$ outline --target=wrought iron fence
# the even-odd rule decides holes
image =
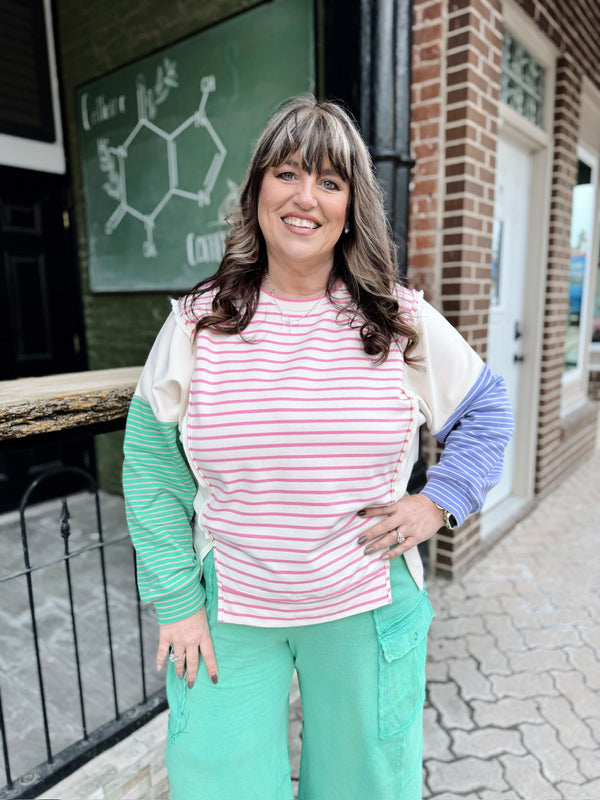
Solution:
[[[35,797],[94,756],[126,737],[166,706],[164,690],[151,665],[155,639],[147,609],[140,605],[135,579],[135,561],[122,514],[122,500],[115,500],[119,518],[108,538],[104,536],[99,493],[95,480],[85,471],[70,466],[48,470],[33,481],[22,498],[18,518],[5,515],[0,540],[0,724],[3,768],[0,773],[0,799]],[[52,483],[61,485],[60,500],[34,503]]]

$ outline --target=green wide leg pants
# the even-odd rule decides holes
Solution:
[[[335,621],[290,628],[262,628],[216,622],[217,591],[212,553],[204,561],[208,616],[219,669],[218,685],[211,683],[201,661],[197,680],[191,691],[169,663],[167,688],[170,710],[167,745],[167,764],[172,800],[292,800],[288,743],[288,699],[293,670],[297,670],[304,715],[299,790],[299,800],[421,800],[422,712],[425,690],[426,635],[433,613],[425,591],[416,588],[402,557],[390,561],[393,604]]]

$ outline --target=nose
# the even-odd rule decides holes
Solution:
[[[315,189],[316,181],[315,177],[309,174],[307,174],[302,177],[297,186],[296,201],[300,207],[307,209],[316,206]]]

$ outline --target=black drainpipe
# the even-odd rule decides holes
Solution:
[[[410,170],[415,163],[410,154],[412,8],[412,0],[324,0],[317,8],[317,41],[320,54],[319,83],[318,91],[321,96],[343,100],[359,122],[364,137],[369,144],[379,180],[385,193],[386,209],[397,245],[400,273],[406,275]]]

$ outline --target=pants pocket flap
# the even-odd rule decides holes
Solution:
[[[404,656],[412,649],[425,641],[430,624],[434,614],[427,597],[423,596],[416,609],[396,623],[393,623],[380,633],[380,642],[384,656],[387,662],[391,662]]]

